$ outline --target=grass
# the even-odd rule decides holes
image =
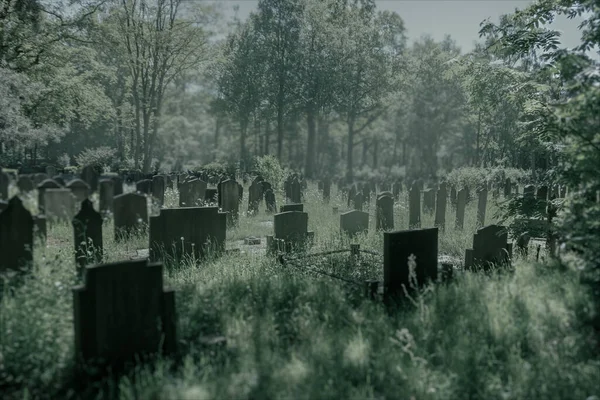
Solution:
[[[488,275],[459,272],[451,283],[429,287],[417,296],[414,304],[404,311],[390,314],[381,304],[364,299],[359,290],[335,280],[277,264],[272,259],[250,252],[233,253],[198,265],[187,264],[171,270],[165,278],[167,285],[175,289],[182,360],[176,367],[169,358],[143,365],[126,376],[86,385],[73,381],[73,329],[71,288],[79,282],[76,275],[70,224],[49,226],[47,245],[35,247],[35,264],[28,280],[0,302],[0,392],[3,398],[242,399],[581,399],[600,395],[600,359],[591,329],[584,324],[595,310],[575,270],[517,259],[514,273]],[[315,231],[314,252],[348,247],[350,240],[339,235],[339,215],[333,215],[332,206],[346,207],[338,196],[323,206],[315,189],[311,187],[305,199],[305,211],[309,212],[309,229]],[[473,239],[476,202],[467,205],[465,229],[457,232],[450,228],[440,235],[440,253],[461,258]],[[363,279],[382,279],[382,261],[367,259],[351,271],[343,255],[314,262],[318,266]],[[245,237],[270,235],[273,228],[262,222],[273,219],[263,212],[248,218],[242,211],[238,227],[228,231],[228,247]],[[107,261],[126,259],[133,251],[147,247],[147,237],[138,237],[124,243],[114,243],[111,223],[104,228],[104,244]],[[356,239],[362,248],[382,252],[382,235],[375,233],[373,218],[369,233]],[[217,334],[227,336],[226,350],[205,349],[199,338]],[[405,197],[395,207],[396,229],[406,229],[407,213]],[[174,205],[175,192],[167,192],[166,205]],[[449,206],[446,226],[453,227],[453,212]],[[490,195],[488,222],[496,209]],[[433,217],[424,216],[423,227],[432,226]],[[247,198],[240,210],[247,208]],[[373,216],[373,199],[369,209]]]

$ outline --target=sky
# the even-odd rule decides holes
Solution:
[[[435,40],[442,40],[446,34],[450,34],[465,54],[474,48],[474,42],[479,40],[478,32],[480,23],[489,17],[494,22],[498,22],[500,15],[511,13],[517,8],[523,8],[534,1],[528,0],[409,0],[376,0],[377,8],[396,12],[403,18],[407,31],[410,43],[425,34],[430,34]],[[550,27],[563,32],[561,39],[562,44],[567,47],[573,47],[579,44],[580,35],[577,28],[581,20],[571,20],[561,17],[556,19]],[[219,0],[232,15],[234,6],[239,6],[239,18],[246,18],[250,12],[256,10],[258,0]],[[600,58],[596,53],[595,58]]]

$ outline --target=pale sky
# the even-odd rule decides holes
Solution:
[[[487,18],[497,23],[500,15],[513,12],[517,8],[524,8],[533,1],[529,0],[410,0],[376,0],[378,9],[383,9],[397,12],[404,20],[410,43],[424,34],[430,34],[435,40],[442,40],[445,34],[450,34],[460,47],[464,53],[473,49],[473,43],[479,39],[478,34],[480,22]],[[573,47],[579,44],[580,33],[576,30],[580,20],[570,20],[560,17],[550,27],[563,32],[562,43],[568,47]],[[239,5],[239,17],[244,18],[252,11],[256,10],[258,0],[220,0],[233,16],[233,6]],[[595,58],[600,58],[596,53]]]

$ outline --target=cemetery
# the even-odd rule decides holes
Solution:
[[[600,400],[600,57],[600,10],[596,1],[554,0],[511,1],[255,0],[0,0],[0,400],[92,399],[123,400],[301,399],[404,400],[471,399]]]

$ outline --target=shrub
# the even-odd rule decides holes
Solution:
[[[115,158],[117,151],[115,148],[105,147],[90,148],[86,149],[77,156],[75,158],[76,163],[81,167],[89,165],[94,165],[99,166],[103,168],[109,167],[114,164],[116,160]]]
[[[275,188],[279,188],[281,183],[285,177],[285,171],[281,166],[277,158],[272,155],[264,155],[266,156],[256,157],[254,161],[254,167],[255,171],[259,174],[268,182]]]

